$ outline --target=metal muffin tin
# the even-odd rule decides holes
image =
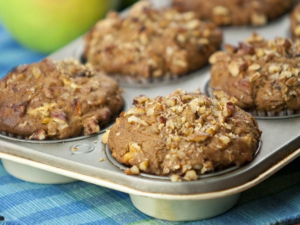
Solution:
[[[296,115],[290,117],[281,117],[275,118],[261,117],[257,118],[259,128],[263,131],[261,149],[252,162],[240,167],[202,177],[198,181],[186,182],[187,181],[173,183],[168,179],[150,175],[130,176],[123,174],[122,167],[111,156],[106,146],[101,143],[101,134],[88,137],[57,142],[32,142],[24,140],[20,140],[2,135],[0,137],[0,156],[6,169],[13,175],[24,180],[41,183],[58,183],[71,182],[76,179],[85,181],[130,194],[132,202],[140,211],[157,218],[176,221],[182,221],[203,219],[218,215],[228,210],[235,205],[241,192],[261,182],[300,155],[300,133],[299,128],[300,116]],[[126,88],[122,98],[130,102],[135,96],[142,94],[152,97],[159,95],[164,96],[179,88],[191,92],[197,90],[205,92],[210,75],[208,65],[207,67],[171,82],[163,82],[156,86],[146,87],[142,86]],[[224,28],[224,43],[229,43],[235,45],[249,36],[254,30],[267,39],[273,39],[278,36],[285,37],[289,36],[289,19],[287,15],[263,27],[258,28],[240,27],[232,27]],[[75,56],[79,59],[78,51],[83,49],[83,38],[79,38],[64,48],[49,56],[51,59],[58,60]],[[72,151],[72,147],[78,147],[77,151]]]

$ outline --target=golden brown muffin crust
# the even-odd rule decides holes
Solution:
[[[260,132],[256,122],[252,116],[238,108],[233,103],[226,99],[218,101],[199,93],[186,93],[183,91],[179,90],[166,97],[158,97],[151,99],[145,96],[136,97],[134,100],[135,107],[121,114],[121,118],[118,119],[111,129],[108,136],[108,144],[114,157],[120,162],[127,165],[135,166],[143,172],[159,175],[168,175],[172,174],[181,175],[187,175],[186,179],[192,179],[190,175],[200,174],[217,169],[223,168],[233,164],[239,165],[252,160],[253,154],[257,150],[260,136]]]
[[[221,89],[237,99],[237,105],[246,109],[257,109],[258,111],[279,112],[286,109],[293,110],[300,110],[300,94],[299,71],[300,62],[299,60],[300,42],[293,42],[289,39],[281,38],[277,38],[274,40],[265,40],[257,34],[253,34],[253,36],[249,38],[244,42],[240,43],[238,47],[227,45],[226,52],[218,52],[211,56],[210,61],[213,64],[211,70],[211,87]]]
[[[112,118],[116,116],[123,107],[123,102],[118,84],[110,78],[100,74],[95,73],[89,65],[83,66],[79,62],[72,59],[54,62],[49,59],[46,59],[38,63],[20,66],[14,69],[4,78],[0,81],[0,130],[25,137],[41,140],[46,139],[61,139],[78,136],[84,134],[90,134],[100,132],[100,127],[110,122]]]
[[[201,21],[197,19],[193,13],[186,13],[182,14],[177,12],[173,9],[166,9],[160,10],[154,9],[147,1],[142,1],[134,5],[126,18],[122,18],[116,13],[109,13],[106,18],[98,22],[86,37],[85,58],[97,68],[108,74],[129,76],[138,80],[144,78],[157,78],[173,74],[182,75],[198,69],[207,64],[209,56],[218,49],[222,41],[222,36],[221,32],[214,24]]]
[[[196,13],[198,18],[212,21],[221,26],[228,25],[238,26],[243,25],[249,25],[258,26],[265,25],[268,21],[276,18],[282,15],[290,10],[294,4],[296,0],[173,0],[173,6],[181,12],[192,11]]]

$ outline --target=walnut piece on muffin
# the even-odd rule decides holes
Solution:
[[[236,47],[235,46],[225,45],[226,52],[217,52],[210,57],[210,63],[212,63],[211,74],[211,80],[210,84],[212,88],[219,88],[237,99],[237,105],[244,109],[255,110],[262,112],[280,112],[283,110],[300,110],[300,100],[299,65],[300,43],[291,41],[290,39],[280,38],[273,40],[265,40],[260,35],[254,34]]]
[[[196,13],[198,18],[205,20],[210,20],[221,26],[228,25],[236,26],[247,25],[259,26],[267,24],[268,21],[276,18],[284,14],[290,10],[293,6],[296,1],[294,0],[187,0],[173,0],[173,6],[181,12],[185,12],[192,11]]]
[[[70,59],[59,61],[52,61],[49,59],[45,59],[40,62],[27,65],[23,65],[15,68],[4,78],[0,82],[0,130],[23,137],[37,140],[52,139],[61,139],[88,134],[98,133],[101,127],[107,125],[112,119],[116,117],[123,107],[123,102],[120,89],[117,83],[107,76],[94,72],[90,65],[82,65],[77,61]]]
[[[292,34],[295,38],[299,38],[300,36],[300,3],[293,11],[291,15],[291,30]]]
[[[106,18],[98,22],[91,30],[86,37],[84,56],[92,65],[108,74],[130,77],[136,80],[152,78],[158,78],[173,75],[183,75],[200,68],[207,64],[209,56],[219,48],[222,41],[222,33],[213,23],[207,22],[203,22],[196,18],[195,13],[179,13],[175,10],[170,8],[159,10],[153,8],[149,2],[145,1],[141,1],[132,7],[127,17],[123,18],[116,13],[109,13]]]
[[[183,176],[185,180],[194,180],[198,179],[198,175],[222,169],[232,165],[240,165],[252,160],[254,154],[258,148],[261,133],[255,120],[250,114],[242,110],[227,99],[223,97],[220,101],[208,97],[200,93],[187,93],[179,89],[168,96],[164,97],[159,96],[155,98],[151,99],[143,95],[134,98],[134,108],[122,113],[110,130],[105,139],[108,143],[114,157],[121,163],[131,166],[133,167],[124,171],[128,174],[138,174],[139,171],[151,174],[167,176],[171,175],[173,181],[178,181],[182,180],[177,176]]]

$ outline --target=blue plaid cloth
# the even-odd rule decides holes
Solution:
[[[134,208],[128,195],[123,193],[83,182],[77,182],[69,184],[59,185],[42,185],[25,182],[13,177],[8,174],[0,163],[0,225],[5,224],[24,224],[28,225],[37,224],[130,224],[183,224],[181,223],[175,223],[154,219],[145,215]],[[239,203],[231,211],[218,217],[201,221],[186,223],[203,225],[208,224],[291,224],[300,222],[300,168],[299,166],[300,160],[297,160],[261,184],[243,193]],[[0,77],[3,77],[10,68],[19,64],[30,63],[42,59],[44,55],[34,53],[18,45],[0,26]],[[1,221],[5,218],[5,223]]]

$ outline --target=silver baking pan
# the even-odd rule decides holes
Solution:
[[[81,180],[124,192],[129,193],[133,204],[144,213],[157,218],[176,221],[198,220],[215,216],[225,212],[235,205],[241,192],[259,183],[289,163],[300,155],[300,133],[299,129],[300,121],[300,115],[269,117],[259,116],[257,120],[260,128],[263,132],[260,145],[253,161],[241,167],[233,167],[226,170],[201,176],[198,181],[172,183],[168,177],[160,177],[143,174],[136,176],[128,176],[123,173],[124,166],[114,160],[107,146],[101,143],[102,132],[96,135],[57,141],[32,141],[14,138],[4,133],[0,135],[0,156],[7,171],[19,178],[27,181],[41,183],[63,183]],[[210,67],[208,66],[200,70],[178,79],[169,81],[162,81],[154,85],[134,84],[121,84],[125,91],[122,97],[128,102],[125,109],[129,108],[133,98],[141,94],[153,97],[160,95],[164,96],[179,88],[191,92],[197,90],[208,93],[209,74]],[[265,26],[258,28],[240,27],[224,28],[224,43],[236,45],[251,35],[254,30],[267,39],[273,39],[278,36],[283,37],[289,37],[289,19],[287,15]],[[72,57],[81,58],[83,47],[83,38],[81,37],[49,57],[56,60]],[[71,151],[75,147],[79,150]]]

